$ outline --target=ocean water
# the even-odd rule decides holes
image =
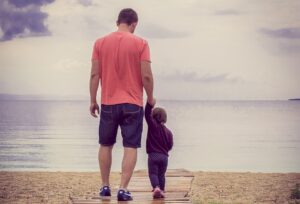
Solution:
[[[174,135],[174,149],[170,152],[169,163],[169,168],[183,168],[194,171],[241,171],[264,172],[300,172],[300,101],[159,101],[158,105],[166,108],[168,115],[168,121],[166,125],[170,128]],[[0,105],[0,170],[61,171],[98,171],[97,155],[98,151],[98,128],[99,120],[89,116],[89,101],[57,101],[1,100]],[[116,171],[120,170],[123,151],[120,132],[118,132],[118,139],[113,151],[113,161],[112,170]],[[147,126],[144,122],[142,146],[138,151],[138,160],[136,169],[147,169],[147,156],[145,150],[145,143]]]

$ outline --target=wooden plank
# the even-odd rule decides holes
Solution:
[[[193,177],[183,177],[177,176],[179,177],[166,177],[166,182],[173,182],[171,181],[180,182],[178,181],[182,182],[186,181],[189,182],[191,181]],[[138,181],[139,182],[144,181],[148,182],[150,181],[148,177],[132,177],[131,181],[130,182]]]
[[[136,200],[130,201],[121,201],[113,200],[109,201],[93,200],[77,200],[72,203],[74,204],[128,204],[126,203],[131,204],[165,204],[171,203],[174,204],[187,204],[192,202],[190,201],[170,201],[160,200],[142,201],[134,201]]]
[[[132,201],[128,202],[124,201],[123,202],[121,201],[117,202],[119,201],[104,202],[106,203],[102,202],[76,202],[78,201],[72,203],[77,204],[124,204],[122,203],[127,204],[190,204],[193,202],[189,201],[141,201],[143,202],[139,201],[138,202]]]
[[[164,199],[139,199],[133,198],[133,201],[137,201],[141,202],[148,201],[162,200],[166,202],[173,201],[189,201],[189,198],[182,198],[172,199],[170,200],[166,198]],[[113,202],[118,200],[115,198],[113,198],[108,200],[106,199],[101,200],[103,199],[75,199],[76,202],[104,202],[104,203],[107,202]]]
[[[191,177],[167,177],[166,180],[166,190],[170,192],[175,191],[175,192],[182,191],[188,191],[190,190],[190,186],[193,178]],[[149,179],[144,177],[134,177],[131,181],[129,185],[128,189],[133,192],[145,191],[149,191],[153,189],[152,188]]]
[[[183,188],[177,187],[170,187],[166,190],[169,192],[180,192],[184,191],[188,192],[190,188],[190,187],[187,186]],[[145,189],[144,187],[132,187],[131,189],[130,187],[130,192],[143,192],[147,191],[150,192],[149,189]]]
[[[185,198],[187,194],[187,192],[167,192],[166,194],[165,192],[166,199],[164,200],[169,200],[176,199]],[[134,200],[138,200],[142,199],[147,200],[152,200],[152,193],[150,192],[139,192],[137,193],[132,193]],[[93,197],[90,198],[93,199],[102,199],[97,195]],[[116,199],[116,197],[114,194],[111,198],[111,200],[114,199]]]
[[[151,191],[152,189],[148,176],[148,175],[146,170],[141,170],[135,171],[128,188],[133,194],[133,201],[125,202],[118,201],[115,195],[105,200],[101,200],[99,196],[96,195],[88,199],[82,198],[72,198],[72,203],[75,204],[116,204],[116,203],[120,204],[124,203],[135,204],[139,203],[148,204],[182,204],[191,203],[188,196],[187,196],[189,191],[191,187],[191,183],[194,177],[192,173],[183,169],[179,169],[175,170],[168,170],[166,178],[166,190],[167,190],[165,199],[153,199]],[[117,187],[113,188],[112,187],[112,191],[117,191]]]
[[[184,169],[168,169],[166,173],[166,177],[179,177],[177,176],[186,177],[194,177],[193,173]],[[137,176],[137,177],[139,176],[148,177],[148,172],[145,170],[138,170],[134,172],[133,176]]]

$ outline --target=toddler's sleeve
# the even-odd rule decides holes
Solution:
[[[169,148],[169,152],[173,147],[173,135],[171,131],[168,133],[170,133],[169,136],[169,142],[168,144]]]

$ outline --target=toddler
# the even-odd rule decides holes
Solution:
[[[146,150],[148,155],[148,172],[151,183],[153,190],[153,198],[164,198],[165,186],[165,174],[167,169],[168,161],[168,152],[172,149],[173,143],[173,136],[171,132],[165,125],[167,120],[167,116],[166,111],[162,108],[157,107],[153,109],[153,106],[147,103],[145,109],[145,116],[148,127],[146,146]]]

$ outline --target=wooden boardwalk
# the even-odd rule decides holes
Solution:
[[[128,188],[132,194],[133,198],[133,201],[117,201],[116,195],[113,194],[118,190],[116,189],[112,189],[113,196],[107,200],[103,200],[98,196],[92,197],[87,199],[81,198],[72,198],[73,204],[115,204],[117,203],[121,204],[125,203],[132,204],[184,204],[191,203],[189,196],[189,193],[191,186],[192,181],[194,177],[192,173],[188,171],[181,169],[177,169],[175,170],[168,170],[166,176],[166,198],[162,199],[153,199],[151,190],[152,190],[148,176],[147,172],[145,170],[141,171],[135,171]]]

